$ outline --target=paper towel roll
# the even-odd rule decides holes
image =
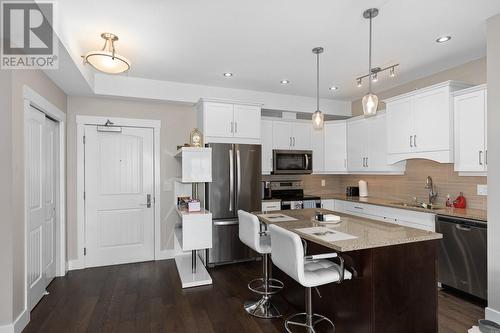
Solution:
[[[367,197],[368,195],[367,181],[361,180],[358,182],[359,190],[359,196],[362,197]]]

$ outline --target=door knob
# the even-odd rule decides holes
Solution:
[[[140,206],[146,206],[147,208],[151,208],[151,194],[147,194],[146,199],[146,203],[140,204]]]

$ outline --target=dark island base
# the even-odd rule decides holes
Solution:
[[[319,287],[322,298],[313,290],[313,311],[328,317],[336,324],[336,332],[357,333],[433,333],[438,331],[437,312],[437,273],[436,256],[437,240],[342,253],[348,267],[354,267],[358,276],[339,284],[331,284]],[[285,287],[282,293],[283,297],[296,308],[304,310],[304,288],[277,268],[273,266],[273,276],[285,282]],[[313,243],[308,243],[308,254],[328,253],[333,251]]]

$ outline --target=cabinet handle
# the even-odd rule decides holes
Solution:
[[[230,125],[231,133],[235,133],[234,132],[233,122],[230,122]]]
[[[485,164],[488,165],[488,150],[485,150]]]
[[[416,148],[417,146],[417,135],[414,135],[414,141],[413,139],[414,145]]]
[[[293,145],[295,148],[295,137],[293,137]]]
[[[413,145],[412,140],[413,136],[410,136],[410,146],[412,149]]]
[[[237,122],[235,122],[235,133],[239,132],[237,130]]]
[[[359,210],[363,210],[363,208],[358,206],[355,206],[354,208]]]
[[[289,146],[292,147],[292,137],[288,138],[290,139],[290,143]]]
[[[366,157],[366,166],[368,169],[369,165],[368,161],[369,161],[368,157]]]
[[[479,161],[479,165],[483,165],[482,158],[482,153],[484,153],[480,150],[478,154]]]

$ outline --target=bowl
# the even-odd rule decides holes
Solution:
[[[500,333],[500,325],[496,323],[485,319],[482,319],[478,321],[479,326],[479,330],[483,333]]]

